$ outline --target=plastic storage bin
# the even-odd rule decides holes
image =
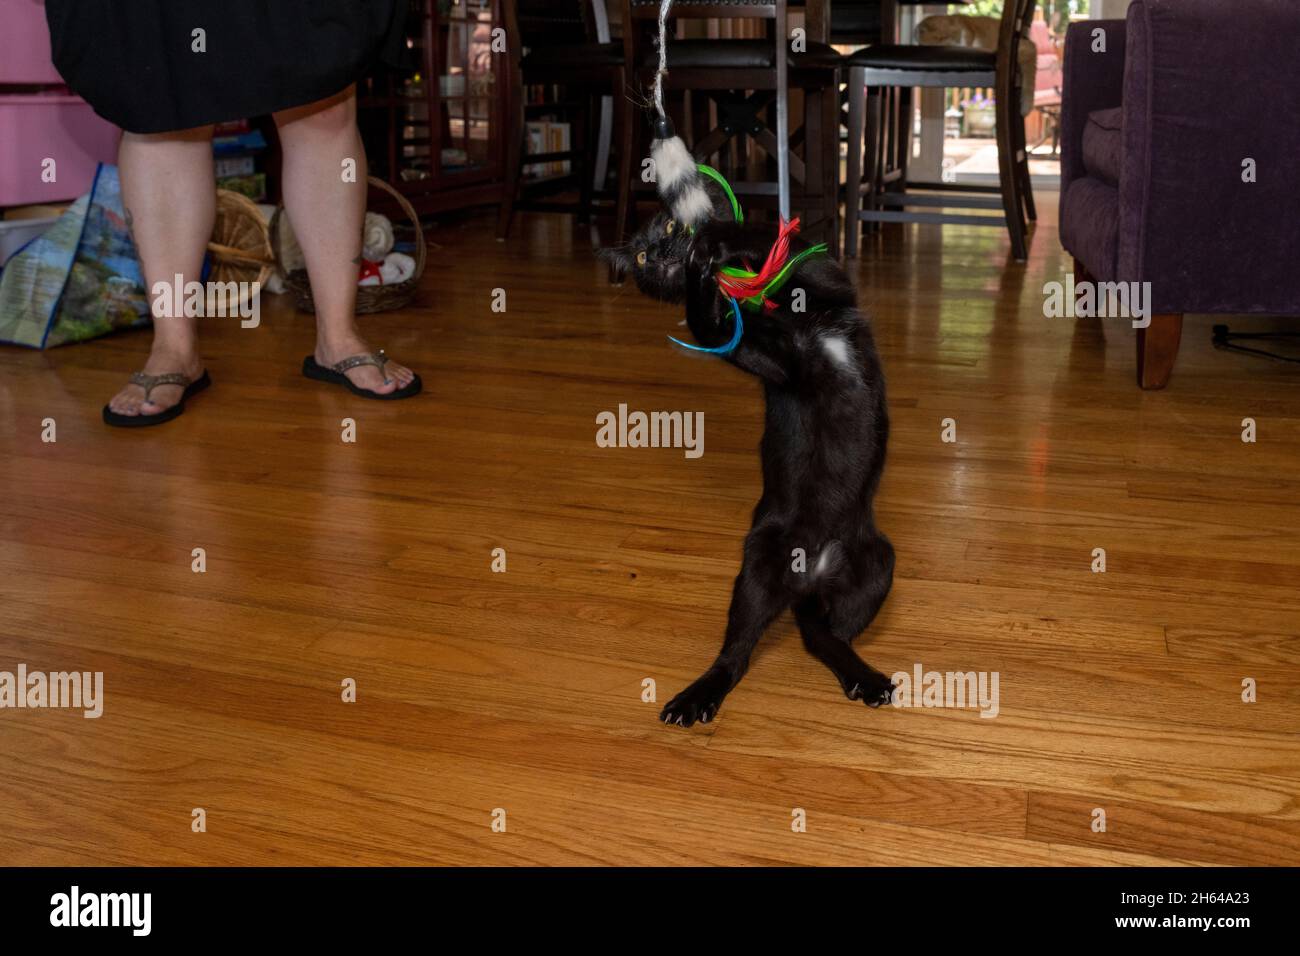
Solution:
[[[0,206],[21,205],[72,200],[89,190],[98,162],[115,163],[120,130],[97,115],[85,101],[67,93],[0,94]],[[54,182],[46,182],[47,160],[54,160]]]
[[[0,0],[0,84],[59,84],[63,82],[52,62],[50,41],[43,0]]]

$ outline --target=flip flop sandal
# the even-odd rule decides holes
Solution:
[[[374,366],[382,372],[385,365],[389,360],[382,348],[374,353],[353,356],[327,367],[320,365],[311,354],[304,358],[302,368],[303,375],[314,380],[344,386],[356,395],[367,398],[381,400],[397,400],[412,397],[422,391],[422,381],[418,373],[407,386],[386,394],[359,387],[344,374],[348,370],[366,365]]]
[[[150,415],[126,415],[115,412],[107,405],[103,407],[103,421],[110,426],[131,428],[154,426],[171,420],[184,413],[186,400],[207,388],[212,383],[206,370],[196,379],[192,380],[183,373],[169,373],[158,375],[136,372],[130,376],[129,382],[144,389],[146,402],[154,388],[171,385],[184,386],[184,392],[176,404],[158,413]]]

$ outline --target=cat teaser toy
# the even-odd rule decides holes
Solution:
[[[725,356],[731,354],[738,346],[743,334],[743,319],[739,303],[735,298],[731,298],[734,315],[734,331],[731,340],[723,346],[711,347],[705,347],[685,342],[672,336],[668,336],[669,341],[680,347],[690,351]]]
[[[658,192],[677,222],[692,232],[711,216],[713,205],[704,182],[705,177],[714,180],[726,193],[736,222],[744,223],[743,211],[730,185],[722,174],[710,166],[698,164],[675,130],[663,107],[663,80],[667,73],[667,20],[672,0],[661,0],[658,21],[659,62],[654,81],[653,99],[656,113],[651,153]],[[780,220],[778,236],[759,271],[725,265],[715,275],[720,293],[732,302],[736,329],[727,345],[710,348],[690,344],[669,336],[669,341],[690,351],[726,356],[737,348],[743,333],[742,305],[750,311],[773,310],[776,306],[772,299],[805,260],[828,251],[826,243],[820,243],[789,257],[790,237],[799,231],[799,219]]]

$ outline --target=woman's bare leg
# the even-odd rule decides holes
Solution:
[[[187,282],[199,281],[206,248],[211,237],[215,215],[215,191],[211,126],[179,132],[147,135],[124,133],[119,150],[119,167],[124,208],[142,264],[147,294],[152,304],[155,283],[164,282],[172,287],[178,274]],[[143,370],[150,374],[180,372],[195,379],[204,371],[197,344],[197,319],[193,317],[162,317],[155,315],[153,348]],[[110,400],[109,408],[122,415],[156,414],[178,402],[183,390],[178,386],[160,386],[145,403],[143,388],[129,384]]]
[[[328,366],[354,355],[372,351],[357,329],[354,312],[360,266],[361,236],[367,196],[365,151],[356,124],[355,87],[335,97],[275,114],[283,150],[283,196],[290,223],[306,260],[317,317],[316,362]],[[382,371],[373,366],[362,366],[346,372],[355,385],[383,394],[403,387],[411,382],[415,373],[391,360]],[[355,162],[355,175],[344,179],[345,159]]]

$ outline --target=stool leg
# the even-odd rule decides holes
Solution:
[[[783,50],[776,58],[777,90],[776,113],[776,139],[779,146],[777,153],[778,203],[781,217],[787,219],[791,218],[791,178],[789,164],[789,129],[788,106],[789,91],[788,80],[788,59]]]
[[[822,200],[823,173],[828,157],[823,155],[825,139],[822,133],[823,112],[821,106],[822,91],[814,89],[805,89],[803,104],[804,113],[803,124],[791,137],[791,147],[792,153],[801,145],[805,171],[804,176],[795,199],[795,210],[805,224],[817,223],[819,229],[825,219],[825,204]]]
[[[862,190],[862,171],[865,134],[865,113],[867,94],[864,83],[865,70],[861,68],[850,68],[848,72],[847,92],[849,108],[845,194],[844,239],[844,249],[846,258],[855,258],[858,254],[862,223],[860,216],[863,201]]]
[[[909,87],[900,88],[900,132],[901,136],[899,161],[900,177],[900,189],[907,190],[908,168],[912,156],[913,130],[913,89]]]
[[[1013,124],[1016,140],[1017,172],[1020,178],[1020,187],[1026,220],[1033,222],[1037,219],[1029,165],[1029,151],[1026,145],[1025,116],[1017,109],[1018,123]],[[1020,102],[1019,90],[1017,91],[1016,102]]]
[[[883,126],[881,136],[883,158],[879,168],[882,181],[881,191],[893,191],[896,180],[886,183],[886,177],[891,177],[899,167],[899,137],[900,129],[899,124],[901,87],[890,87],[883,92],[882,99],[884,109],[882,115]]]
[[[875,211],[881,206],[879,199],[882,190],[885,139],[886,90],[882,87],[871,87],[867,93],[865,158],[864,162],[866,187],[863,209]],[[874,221],[869,223],[868,230],[874,232],[881,225]]]
[[[832,257],[840,257],[839,190],[839,91],[838,73],[829,87],[821,92],[822,117],[823,157],[821,196],[823,209],[829,220],[828,229]]]
[[[621,94],[617,99],[622,105],[620,111],[620,142],[615,227],[615,242],[621,244],[627,240],[630,207],[634,200],[633,183],[637,121],[634,105],[630,97]],[[610,282],[621,284],[621,280],[612,265],[609,271]]]
[[[571,148],[581,152],[571,159],[571,168],[579,171],[579,208],[575,219],[578,224],[589,223],[593,207],[596,143],[595,128],[598,109],[597,99],[588,90],[578,95],[577,114],[571,128],[575,142],[571,142]]]
[[[503,198],[499,208],[496,236],[497,240],[505,240],[509,233],[514,213],[514,207],[518,197],[519,183],[523,160],[525,129],[524,104],[522,93],[522,82],[517,72],[512,71],[512,85],[509,94],[506,98],[507,106],[505,126],[506,144],[504,163],[505,181],[503,185]]]
[[[1013,110],[1018,116],[1018,101],[1013,100],[1013,92],[997,96],[995,106],[1000,185],[1004,212],[1014,259],[1024,261],[1027,257],[1027,250],[1018,172],[1015,151],[1015,137],[1013,131]]]

